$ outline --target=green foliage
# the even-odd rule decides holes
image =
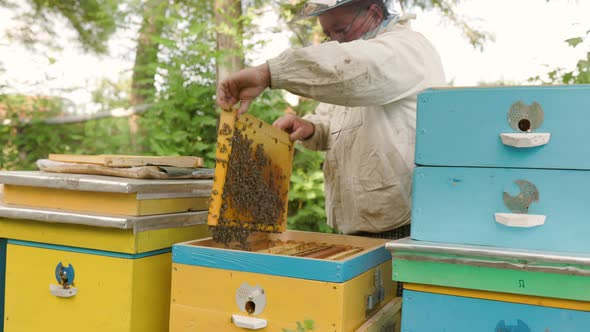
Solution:
[[[114,82],[104,78],[98,85],[97,89],[92,92],[92,102],[99,106],[99,111],[107,111],[118,108],[126,108],[130,107],[129,97],[131,92],[130,90],[131,84],[129,80],[125,79]]]
[[[128,154],[130,136],[127,118],[108,118],[78,123],[55,125],[48,125],[45,120],[63,115],[63,107],[62,100],[58,98],[33,98],[28,96],[12,95],[0,95],[0,144],[2,148],[0,155],[0,169],[19,169],[29,170],[36,169],[35,162],[39,159],[47,158],[49,153],[73,153],[96,154],[106,153],[115,154]]]
[[[313,320],[305,319],[303,323],[298,321],[296,323],[297,327],[296,330],[292,330],[283,328],[283,332],[299,332],[314,331],[315,329],[314,324],[315,324]]]
[[[216,55],[212,2],[198,0],[180,2],[169,6],[164,28],[161,35],[157,37],[160,44],[160,55],[157,63],[151,64],[159,69],[157,78],[159,90],[154,90],[148,101],[152,106],[141,118],[139,122],[140,131],[139,144],[144,153],[156,155],[196,155],[205,157],[205,166],[213,167],[214,163],[217,119],[218,115],[213,97],[215,93],[215,64],[213,60]]]
[[[550,71],[543,76],[538,75],[529,79],[528,81],[545,84],[586,84],[590,83],[590,48],[584,58],[580,59],[573,70],[569,70],[564,68],[557,68]],[[575,48],[584,46],[586,42],[590,42],[590,30],[583,36],[572,38],[565,40],[568,45]]]
[[[86,50],[98,53],[106,53],[108,39],[115,31],[117,27],[117,21],[122,18],[122,13],[119,9],[119,1],[113,0],[87,0],[83,1],[67,0],[28,0],[28,4],[32,7],[33,11],[23,9],[19,18],[22,24],[19,28],[9,33],[10,37],[32,47],[36,44],[48,44],[54,47],[58,47],[54,40],[39,37],[46,37],[37,33],[43,31],[53,38],[57,38],[58,34],[54,29],[54,23],[52,19],[52,15],[64,17],[77,33],[81,44]],[[0,6],[12,8],[14,10],[23,4],[12,1],[2,1]]]

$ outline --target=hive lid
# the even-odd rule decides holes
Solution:
[[[170,180],[148,179],[136,179],[94,175],[59,173],[52,173],[37,171],[0,171],[0,182],[7,185],[39,187],[58,189],[101,192],[151,194],[160,193],[191,193],[190,197],[199,197],[208,196],[210,193],[212,182],[211,180],[196,179],[174,179]]]

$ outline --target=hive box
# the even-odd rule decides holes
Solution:
[[[402,313],[402,332],[440,331],[469,332],[478,331],[517,332],[552,331],[585,332],[590,324],[590,312],[534,305],[528,303],[506,302],[489,299],[449,295],[432,292],[422,292],[406,289],[403,294],[404,307]]]
[[[404,239],[388,243],[387,248],[392,251],[393,260],[394,280],[413,283],[515,294],[578,301],[590,301],[590,254],[574,253],[567,255],[557,252],[536,251],[528,250],[427,242]],[[587,302],[585,308],[589,309]]]
[[[590,169],[590,159],[583,149],[583,144],[588,142],[587,125],[590,115],[587,110],[590,103],[590,85],[568,85],[566,86],[522,86],[483,88],[457,88],[429,89],[419,95],[417,107],[416,146],[415,163],[419,165],[440,166],[498,167],[552,169]]]
[[[590,232],[587,204],[590,181],[590,172],[579,170],[549,170],[506,168],[432,167],[418,167],[415,171],[413,196],[415,197],[412,218],[412,238],[417,240],[551,251],[590,253],[590,243],[587,236]]]
[[[187,242],[173,245],[173,260],[170,328],[175,332],[202,331],[242,331],[249,329],[260,329],[267,331],[297,330],[298,324],[312,323],[317,331],[353,332],[359,328],[378,310],[393,299],[395,284],[391,279],[391,254],[384,248],[385,240],[339,235],[292,231],[264,236],[252,244],[251,251],[226,248],[210,239]],[[301,256],[289,256],[296,252]]]
[[[208,236],[206,221],[206,211],[153,216],[135,217],[107,215],[92,215],[51,210],[2,206],[0,210],[0,236],[3,246],[0,256],[1,268],[5,270],[5,290],[4,331],[160,332],[168,330],[170,291],[171,245],[176,242]]]
[[[138,216],[193,211],[207,210],[209,197],[211,192],[212,180],[183,180],[179,179],[171,180],[136,179],[103,176],[60,173],[51,173],[31,171],[12,171],[8,172],[0,172],[0,183],[4,183],[4,203],[6,204],[96,213],[103,214],[116,214],[134,216]]]

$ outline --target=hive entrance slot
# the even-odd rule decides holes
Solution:
[[[251,315],[251,314],[255,312],[256,306],[256,304],[252,301],[247,301],[245,304],[245,309],[247,313]]]
[[[518,123],[518,128],[523,132],[529,132],[531,129],[531,122],[527,119],[521,119]]]

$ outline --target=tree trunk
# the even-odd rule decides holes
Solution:
[[[132,77],[131,100],[131,104],[133,108],[140,106],[145,105],[147,99],[154,96],[156,91],[155,84],[155,77],[157,68],[159,43],[156,38],[161,36],[164,27],[163,18],[166,13],[166,0],[147,0],[144,6],[143,13],[143,20],[140,28],[137,42],[136,53]],[[131,148],[135,153],[140,154],[141,149],[138,145],[136,137],[139,131],[138,120],[138,115],[133,114],[128,118],[128,123],[131,135]]]
[[[155,39],[161,36],[164,25],[163,18],[166,12],[166,0],[147,0],[144,6],[142,24],[140,28],[136,51],[135,61],[133,69],[132,82],[131,103],[135,106],[144,104],[149,96],[153,96],[155,89],[154,82],[157,66],[159,44]]]
[[[215,0],[214,5],[216,25],[219,27],[228,27],[231,32],[227,34],[217,31],[217,49],[225,51],[221,55],[217,60],[217,81],[219,82],[227,77],[232,73],[244,68],[244,57],[241,43],[242,33],[242,27],[239,19],[242,13],[241,0]]]

